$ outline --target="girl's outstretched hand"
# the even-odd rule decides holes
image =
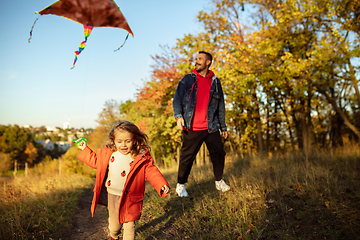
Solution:
[[[87,145],[87,144],[85,140],[80,141],[82,142],[77,143],[78,149],[79,147],[82,151]],[[81,139],[80,137],[79,140]]]
[[[167,185],[164,185],[161,189],[161,193],[168,194],[170,189],[169,188]]]

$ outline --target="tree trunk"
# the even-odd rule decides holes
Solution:
[[[358,81],[356,77],[356,75],[353,65],[351,64],[350,59],[348,59],[348,63],[350,71],[351,79],[353,85],[355,90],[356,95],[358,102],[359,107],[360,105],[360,93],[358,85]]]
[[[280,102],[279,103],[279,106],[285,117],[286,121],[287,129],[289,133],[290,143],[290,150],[293,150],[295,145],[294,139],[291,127],[291,121],[288,113],[286,109],[286,106],[284,106],[284,102],[287,102],[285,101],[284,101],[277,96],[275,94],[276,101]],[[285,141],[286,143],[286,140]]]
[[[296,115],[296,112],[300,112],[303,111],[303,106],[302,106],[297,109],[294,108],[294,104],[295,103],[291,102],[291,114],[293,121],[295,125],[297,140],[298,146],[301,151],[303,148],[303,136],[301,120],[302,116],[303,115],[299,114],[301,116],[300,119],[300,121]]]
[[[244,156],[244,150],[243,152],[244,149],[244,145],[243,147],[244,143],[243,138],[242,139],[241,134],[239,130],[239,137],[240,141],[239,146],[240,155],[243,160]]]
[[[347,127],[353,131],[360,141],[360,131],[352,124],[351,123],[344,112],[337,106],[335,99],[329,96],[324,89],[323,89],[318,85],[316,85],[317,88],[320,93],[324,95],[327,100],[332,106],[336,112],[342,119]]]
[[[270,107],[269,96],[267,93],[267,97],[266,114],[266,143],[265,150],[267,157],[269,153],[270,143],[270,136],[271,138],[270,133]]]
[[[198,152],[196,156],[196,165],[199,166],[201,165],[202,157],[202,146],[201,146],[199,151]]]
[[[163,146],[160,146],[161,154],[162,161],[165,167],[166,167],[165,156]]]
[[[335,116],[332,116],[330,124],[331,124],[330,131],[330,146],[334,147],[343,146],[342,131],[342,127],[344,123],[341,117],[336,112]]]
[[[262,128],[260,114],[260,109],[259,104],[256,93],[254,87],[252,90],[253,94],[253,98],[255,105],[255,112],[254,116],[256,123],[257,130],[258,148],[258,152],[259,156],[263,156],[264,154],[264,147],[262,133]]]
[[[252,153],[251,146],[249,142],[247,142],[247,146],[248,152],[249,157],[252,157]]]
[[[308,90],[308,94],[307,103],[305,108],[304,115],[302,119],[303,123],[303,139],[304,153],[305,153],[307,157],[308,155],[311,151],[312,137],[311,138],[312,133],[311,129],[312,127],[311,114],[311,107],[312,89],[310,85],[309,84]]]
[[[202,163],[205,163],[206,161],[206,150],[207,148],[205,143],[203,143],[203,150],[202,148],[203,154],[203,159]]]
[[[175,160],[175,156],[176,154],[172,152],[171,155],[171,162],[170,167],[174,166],[176,161]]]
[[[278,126],[279,126],[278,115],[278,109],[279,105],[278,101],[275,102],[274,111],[274,138],[275,152],[277,152],[279,150],[280,146],[279,129]]]

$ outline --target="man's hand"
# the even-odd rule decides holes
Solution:
[[[181,117],[176,120],[177,126],[181,131],[182,129],[182,128],[184,125],[184,119]]]
[[[222,132],[222,137],[225,139],[227,139],[228,135],[227,131],[223,131],[225,132]]]

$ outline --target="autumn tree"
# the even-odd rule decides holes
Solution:
[[[358,29],[350,24],[356,22],[359,17],[358,3],[347,1],[337,1],[337,6],[330,1],[313,1],[309,0],[289,1],[256,1],[214,0],[213,9],[208,12],[199,12],[198,19],[204,26],[204,32],[195,35],[187,35],[179,41],[177,47],[181,53],[191,58],[197,47],[214,53],[216,65],[214,70],[223,82],[226,95],[228,119],[231,129],[238,135],[237,143],[247,148],[248,153],[253,148],[260,154],[268,151],[289,148],[298,148],[309,154],[313,145],[321,141],[325,147],[324,137],[328,136],[332,139],[341,139],[344,132],[341,127],[345,124],[359,140],[358,132],[354,118],[358,110],[358,101],[354,101],[358,95],[358,81],[355,76],[359,69],[351,61],[359,57]],[[331,134],[336,128],[339,135]],[[331,121],[335,117],[339,122]],[[251,145],[255,141],[257,145]]]
[[[208,10],[199,12],[198,20],[204,29],[197,34],[187,34],[177,42],[176,47],[164,49],[164,53],[155,56],[150,79],[136,92],[136,100],[121,103],[119,113],[121,117],[131,120],[149,135],[154,156],[160,158],[162,162],[169,164],[180,144],[181,134],[176,128],[171,105],[176,86],[182,77],[193,69],[195,56],[201,50],[212,52],[214,61],[211,68],[222,81],[227,109],[226,118],[229,129],[230,148],[242,155],[255,153],[261,155],[292,150],[310,154],[314,148],[323,148],[342,145],[344,139],[360,141],[360,109],[359,76],[360,41],[359,22],[360,11],[358,1],[342,0],[326,0],[322,1],[308,0],[282,1],[254,0],[212,0]],[[104,115],[105,119],[112,119],[111,115]]]
[[[152,154],[158,162],[166,166],[173,165],[176,159],[176,155],[181,144],[181,132],[177,129],[175,120],[173,114],[172,103],[172,99],[175,93],[177,85],[182,77],[182,75],[177,68],[180,62],[184,61],[178,55],[176,50],[168,47],[162,47],[163,53],[152,57],[154,62],[152,66],[151,80],[146,82],[144,86],[136,92],[136,100],[131,107],[137,109],[137,114],[132,114],[132,116],[128,110],[127,116],[133,119],[136,124],[149,136],[149,140],[152,150]]]
[[[34,145],[32,142],[27,142],[26,144],[26,148],[24,152],[27,156],[27,157],[26,161],[31,164],[34,163],[34,162],[38,156],[38,150]]]
[[[106,142],[107,142],[108,136],[109,133],[113,126],[114,122],[120,120],[119,104],[116,100],[112,99],[107,101],[104,104],[103,110],[98,114],[98,119],[95,121],[99,124],[98,125],[94,130],[89,137],[89,146],[93,147],[94,149],[98,148],[103,147]]]

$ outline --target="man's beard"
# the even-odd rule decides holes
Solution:
[[[195,64],[195,68],[197,72],[200,72],[204,70],[205,69],[205,65],[203,68],[201,65],[202,64]]]

